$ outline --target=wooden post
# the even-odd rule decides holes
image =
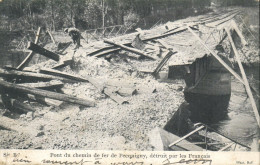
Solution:
[[[38,45],[31,42],[28,42],[28,44],[27,48],[35,52],[45,56],[46,57],[51,59],[55,61],[59,61],[60,59],[59,55],[52,52],[48,50],[46,50],[46,49],[39,46]]]
[[[242,76],[243,80],[244,80],[244,84],[248,95],[253,109],[258,126],[260,127],[259,113],[258,112],[256,104],[251,91],[246,75],[243,67],[239,56],[236,48],[231,36],[230,32],[226,27],[225,30],[226,31],[230,42],[238,63]]]
[[[50,36],[53,43],[56,45],[56,42],[53,36],[49,30],[47,32]]]
[[[78,104],[86,106],[95,106],[95,103],[92,101],[85,99],[83,99],[72,96],[66,94],[62,94],[54,92],[52,92],[35,88],[24,87],[24,86],[19,85],[11,83],[1,80],[0,81],[0,86],[6,88],[10,90],[13,90],[19,92],[36,95],[36,96],[40,96],[49,98],[59,100],[76,104]]]
[[[31,60],[34,55],[34,53],[32,50],[22,62],[16,69],[21,70],[23,70],[28,64]],[[37,44],[38,43],[41,30],[41,27],[39,27],[36,35],[35,42],[33,43]]]

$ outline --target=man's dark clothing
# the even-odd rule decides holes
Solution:
[[[81,35],[78,29],[74,28],[67,28],[69,29],[65,29],[65,32],[69,34],[69,35],[72,39],[74,44],[76,44],[76,48],[80,47],[80,39]]]

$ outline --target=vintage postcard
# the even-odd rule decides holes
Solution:
[[[176,164],[242,165],[258,165],[260,148],[259,93],[259,0],[0,0],[0,161],[0,165],[19,164],[43,164],[86,165],[90,164],[129,165],[169,165]]]

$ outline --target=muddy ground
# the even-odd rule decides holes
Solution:
[[[89,98],[96,101],[96,107],[83,107],[76,105],[64,103],[59,107],[43,106],[37,103],[30,103],[36,110],[35,114],[30,112],[16,117],[16,121],[25,128],[31,128],[31,134],[29,135],[2,129],[0,132],[0,148],[7,149],[7,148],[16,149],[73,149],[118,150],[153,150],[153,148],[149,143],[148,135],[150,131],[156,127],[163,127],[172,116],[179,106],[184,101],[183,92],[185,85],[184,80],[180,79],[174,80],[169,80],[168,83],[157,80],[151,75],[138,72],[134,69],[141,63],[133,60],[126,61],[125,53],[123,50],[118,54],[114,54],[109,63],[105,58],[85,57],[87,44],[82,41],[83,47],[79,48],[75,54],[75,64],[73,68],[68,66],[62,70],[68,73],[84,77],[91,76],[100,80],[100,82],[114,81],[116,83],[123,81],[126,85],[134,87],[141,90],[137,94],[126,98],[130,103],[119,105],[114,101],[97,90],[94,86],[89,83],[80,83],[66,84],[63,89],[64,93],[83,98]],[[249,60],[248,65],[259,63],[258,45],[254,46],[245,48],[246,55],[244,61]],[[49,67],[54,65],[54,62],[44,62],[33,66],[34,68]],[[62,42],[69,41],[69,36],[57,35],[56,38],[57,42]],[[50,43],[45,47],[50,50],[55,51],[55,45]],[[157,64],[144,61],[147,67],[153,68]],[[259,27],[254,27],[259,24],[252,23],[251,30],[259,30]],[[70,46],[66,51],[70,54],[74,53]],[[247,22],[252,22],[251,17],[245,17]],[[250,34],[246,36],[251,39]],[[252,39],[250,42],[256,44]],[[149,89],[156,89],[156,91],[152,91]]]

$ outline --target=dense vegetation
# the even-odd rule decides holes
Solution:
[[[28,30],[35,29],[39,26],[51,29],[52,30],[59,30],[65,27],[74,26],[83,29],[99,28],[104,26],[136,24],[143,25],[155,23],[161,19],[167,20],[171,19],[172,20],[187,16],[197,11],[194,10],[200,11],[211,4],[209,0],[0,0],[1,27],[2,29],[17,30]]]
[[[28,30],[37,29],[38,26],[52,30],[60,30],[66,27],[70,27],[74,26],[83,30],[87,29],[100,28],[113,25],[124,25],[129,26],[133,24],[133,28],[137,27],[146,28],[150,27],[159,21],[166,22],[205,12],[212,2],[217,3],[223,6],[236,5],[252,5],[256,0],[0,0],[0,23],[1,21],[0,29],[11,30]]]

